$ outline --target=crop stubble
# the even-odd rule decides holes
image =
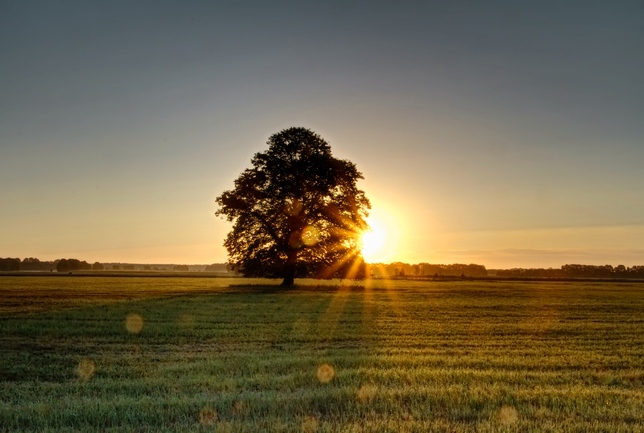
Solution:
[[[306,280],[294,290],[282,290],[264,280],[189,278],[0,277],[0,382],[0,429],[47,431],[75,430],[116,431],[442,431],[446,432],[547,431],[644,431],[644,285],[631,283],[366,281],[347,284]]]

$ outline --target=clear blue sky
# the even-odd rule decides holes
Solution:
[[[215,217],[215,197],[228,188],[272,134],[288,126],[308,126],[329,141],[336,156],[354,161],[367,179],[360,184],[372,201],[374,213],[393,238],[385,260],[438,263],[473,262],[492,267],[560,266],[565,263],[644,265],[644,3],[640,1],[401,1],[254,2],[232,1],[8,1],[0,6],[0,257],[77,258],[90,261],[209,263],[226,261],[222,242],[231,225]]]

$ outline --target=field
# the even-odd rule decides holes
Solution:
[[[354,283],[303,281],[296,289],[282,290],[272,281],[216,278],[34,277],[0,277],[0,431],[48,431],[399,432],[644,432],[644,284],[587,282],[451,282],[373,281]]]

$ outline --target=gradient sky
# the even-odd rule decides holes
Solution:
[[[384,261],[482,264],[488,267],[557,267],[566,263],[644,265],[644,3],[640,1],[327,1],[321,2],[283,1],[44,1],[6,0],[0,8],[0,257],[76,258],[89,261],[208,263],[226,261],[222,242],[231,225],[215,216],[215,197],[228,188],[272,134],[292,125],[310,128],[329,141],[336,157],[353,160],[366,178],[360,184],[372,201],[374,217],[387,227],[393,240]]]

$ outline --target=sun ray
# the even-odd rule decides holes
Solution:
[[[354,250],[349,250],[339,259],[330,266],[325,269],[321,272],[320,278],[328,278],[332,277],[335,273],[337,271],[347,262],[352,258],[356,256],[357,252]]]
[[[345,278],[349,279],[353,279],[357,277],[360,271],[360,267],[363,266],[363,262],[358,255],[356,255],[349,269],[346,274]]]

